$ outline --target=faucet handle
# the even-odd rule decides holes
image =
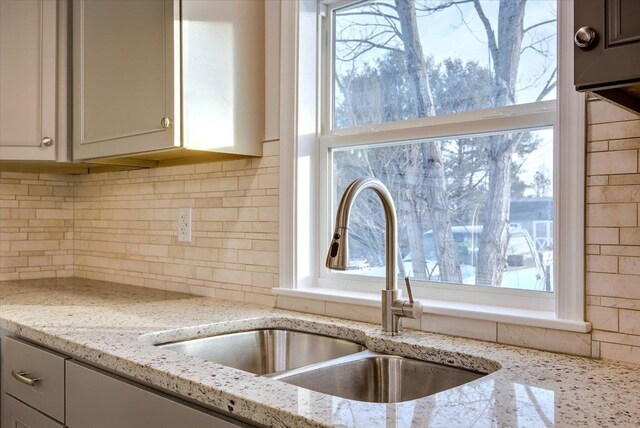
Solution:
[[[409,298],[409,301],[405,301],[399,299],[394,302],[391,309],[392,313],[397,317],[416,319],[420,317],[423,312],[423,308],[421,302],[415,302],[413,297],[411,284],[409,278],[405,276],[405,282]]]
[[[413,294],[412,293],[412,289],[409,277],[407,276],[406,275],[404,279],[406,287],[409,299],[409,302],[413,304],[414,302]]]

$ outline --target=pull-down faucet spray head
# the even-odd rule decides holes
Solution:
[[[348,243],[349,229],[345,227],[336,226],[328,252],[326,260],[326,267],[332,270],[337,270],[344,271],[349,269],[348,260],[349,262],[349,247]]]

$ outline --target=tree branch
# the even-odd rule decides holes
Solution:
[[[393,17],[397,22],[398,23],[394,22],[394,21],[390,15],[382,13],[381,9],[380,9],[379,5],[375,4],[371,5],[375,10],[381,14],[387,23],[393,30],[398,38],[402,40],[402,34],[400,30],[398,28],[396,24],[401,22],[400,21],[399,17]],[[394,10],[397,15],[397,10],[395,7]],[[390,7],[392,6],[386,5]]]
[[[491,24],[484,12],[480,3],[480,0],[473,0],[474,6],[485,28],[487,34],[488,42],[492,58],[493,58],[494,64],[498,62],[498,57],[499,53],[498,48],[495,37],[495,34],[491,26]]]
[[[385,17],[383,18],[399,21],[399,17],[391,15],[376,11],[363,11],[361,12],[343,12],[339,14],[339,18],[350,16],[366,16]],[[366,24],[369,25],[373,25],[371,24]]]
[[[556,36],[554,35],[556,34],[550,34],[550,35],[535,41],[521,49],[520,54],[524,53],[527,49],[531,49],[535,51],[544,56],[548,56],[549,54],[548,45],[546,49],[534,47],[537,45],[539,45],[546,42]]]
[[[429,14],[436,13],[434,12],[439,12],[452,6],[471,2],[474,0],[459,0],[457,1],[451,1],[445,2],[433,7],[431,7],[424,5],[420,8],[416,3],[416,11],[425,12]]]
[[[523,34],[537,27],[551,23],[553,23],[557,21],[556,19],[552,19],[552,20],[543,21],[535,24],[528,27],[523,30]]]
[[[544,87],[540,94],[538,96],[536,100],[536,101],[540,101],[557,86],[557,82],[555,79],[557,68],[551,73],[551,74]]]
[[[344,61],[350,61],[373,49],[377,48],[386,50],[394,52],[398,52],[403,53],[403,49],[392,47],[386,45],[394,36],[393,36],[382,44],[373,42],[368,40],[354,39],[337,39],[335,43],[353,43],[355,42],[359,44],[349,51],[349,55],[354,55],[351,57],[341,57],[340,59]],[[363,44],[368,46],[363,48],[357,52],[357,48]]]

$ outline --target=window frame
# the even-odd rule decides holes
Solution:
[[[585,125],[584,96],[573,90],[573,2],[558,1],[558,86],[556,100],[547,101],[399,122],[322,132],[321,124],[332,123],[330,103],[333,84],[323,85],[332,74],[331,67],[319,67],[333,62],[321,57],[328,52],[320,45],[330,39],[329,29],[321,23],[332,9],[356,2],[352,0],[335,2],[329,7],[315,0],[303,0],[299,2],[281,2],[281,82],[296,82],[281,86],[281,128],[280,284],[275,293],[321,300],[357,302],[369,306],[379,306],[379,293],[373,283],[384,284],[382,279],[361,276],[354,281],[324,268],[325,249],[329,241],[332,223],[329,148],[393,141],[404,141],[540,127],[554,126],[554,259],[563,261],[554,263],[554,293],[437,283],[415,284],[430,292],[423,301],[430,312],[540,326],[583,332],[590,331],[590,324],[584,321],[584,129]],[[516,300],[515,304],[497,306],[491,302],[497,295],[502,302]]]

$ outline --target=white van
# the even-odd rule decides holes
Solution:
[[[546,284],[547,277],[539,256],[535,250],[535,246],[527,230],[513,224],[509,231],[509,238],[506,257],[506,264],[501,287],[541,291],[549,290],[551,286]],[[452,228],[453,236],[460,265],[463,284],[475,285],[475,274],[479,247],[478,243],[482,230],[482,226],[457,226]],[[439,271],[432,230],[423,234],[423,239],[426,262],[426,276],[429,281],[440,281]],[[365,267],[355,273],[370,276],[385,276],[385,266],[371,268]],[[411,253],[403,259],[405,272],[409,277],[414,277]],[[401,277],[403,272],[399,266]]]
[[[509,238],[506,257],[506,264],[503,276],[502,287],[545,291],[545,273],[539,257],[535,250],[535,246],[528,232],[524,229],[517,226],[512,226],[509,231]],[[482,230],[482,226],[455,226],[452,230],[462,274],[462,282],[466,284],[475,284],[475,268],[477,264],[478,250],[478,243]],[[427,278],[433,281],[439,281],[439,272],[432,231],[428,231],[423,235],[423,239],[427,268]],[[413,277],[413,268],[410,254],[404,258],[404,265],[406,273]]]

